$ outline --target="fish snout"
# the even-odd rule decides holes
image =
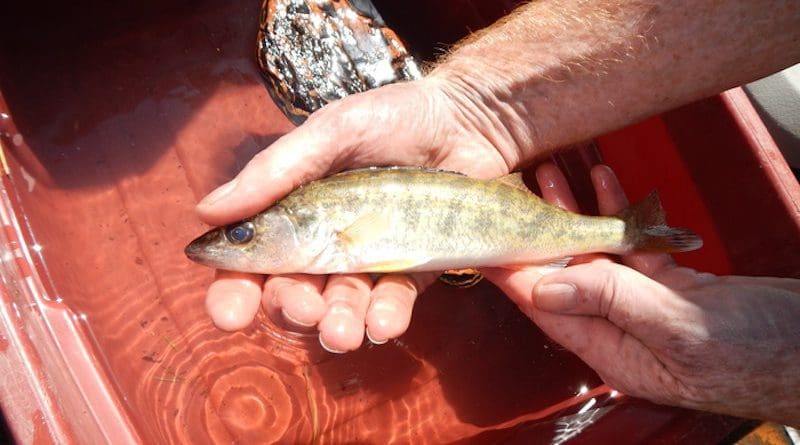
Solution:
[[[209,247],[216,244],[220,235],[218,230],[211,230],[194,240],[185,247],[184,252],[187,257],[193,261],[203,264],[209,255]]]

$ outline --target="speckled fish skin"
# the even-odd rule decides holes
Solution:
[[[252,241],[241,245],[233,245],[225,233],[238,225],[215,229],[191,243],[185,251],[192,260],[217,268],[266,274],[293,273],[326,274],[330,273],[436,271],[474,267],[517,265],[539,263],[590,252],[624,253],[636,248],[671,251],[690,250],[699,247],[699,238],[687,231],[665,227],[658,214],[655,227],[644,227],[639,216],[633,211],[612,217],[597,217],[575,214],[550,205],[523,187],[520,179],[480,180],[456,173],[424,168],[393,167],[352,170],[310,183],[294,191],[274,206],[248,220],[255,229]]]

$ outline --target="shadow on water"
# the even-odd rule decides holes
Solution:
[[[261,106],[272,107],[252,58],[259,7],[258,2],[236,2],[232,3],[175,1],[169,2],[139,2],[109,2],[90,5],[50,2],[46,5],[14,2],[4,7],[4,22],[15,25],[0,27],[0,84],[19,137],[15,140],[9,128],[0,128],[8,147],[15,151],[26,170],[36,179],[66,188],[110,183],[128,175],[141,173],[151,167],[167,150],[210,132],[215,136],[221,158],[210,160],[219,174],[231,177],[249,158],[291,127],[279,118],[271,128],[258,122],[242,127],[243,111],[218,100],[213,111],[203,107],[220,94],[230,97],[260,91]],[[192,147],[185,147],[183,155],[192,157]],[[231,7],[243,12],[234,14],[224,12]],[[18,147],[23,140],[30,153]]]
[[[485,281],[470,289],[458,289],[436,284],[419,298],[414,310],[414,319],[408,331],[399,339],[380,346],[366,345],[357,351],[340,356],[329,356],[315,367],[333,398],[347,399],[362,392],[390,401],[403,395],[414,404],[408,408],[410,416],[422,414],[426,405],[435,404],[437,397],[444,397],[460,422],[482,428],[492,428],[512,420],[540,411],[575,396],[584,385],[590,389],[602,383],[595,373],[573,355],[551,341],[494,286]]]

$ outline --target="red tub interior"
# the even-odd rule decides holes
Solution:
[[[0,41],[0,137],[8,164],[2,199],[2,262],[0,367],[7,376],[0,383],[0,402],[12,431],[21,442],[253,443],[257,442],[400,443],[554,443],[575,436],[577,442],[604,443],[622,434],[632,442],[716,443],[742,424],[742,420],[654,405],[612,393],[580,360],[551,342],[488,282],[464,291],[436,284],[418,300],[409,332],[396,341],[341,356],[322,352],[315,339],[283,332],[263,317],[249,329],[232,334],[216,330],[204,312],[203,296],[214,272],[186,260],[181,250],[190,239],[205,229],[192,212],[197,199],[236,173],[251,156],[292,127],[271,102],[253,61],[259,2],[175,1],[24,6],[7,6]],[[582,196],[588,196],[586,169],[602,158],[615,168],[633,199],[658,188],[672,224],[694,228],[704,237],[707,247],[679,258],[684,264],[719,273],[767,274],[800,277],[800,191],[742,93],[733,91],[624,129],[558,158]],[[513,3],[452,1],[448,7],[429,6],[426,16],[410,17],[407,9],[388,6],[385,14],[424,57],[437,42],[449,42],[495,18]]]

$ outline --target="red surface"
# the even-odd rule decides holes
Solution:
[[[234,174],[257,151],[291,127],[269,100],[252,60],[259,2],[176,2],[81,6],[72,4],[47,7],[16,5],[3,13],[18,26],[0,30],[0,110],[11,116],[0,120],[0,137],[11,167],[2,201],[2,275],[5,280],[0,308],[0,373],[0,401],[13,431],[22,442],[148,443],[296,442],[549,443],[580,408],[594,400],[595,420],[576,440],[600,443],[622,435],[634,442],[715,443],[739,424],[739,420],[614,398],[585,364],[550,342],[495,289],[485,282],[467,291],[435,286],[419,299],[410,331],[396,342],[337,357],[320,350],[315,339],[286,334],[263,319],[249,330],[231,334],[216,330],[203,311],[203,295],[213,273],[184,259],[181,248],[203,228],[191,210],[198,197]],[[798,191],[762,129],[735,95],[697,103],[598,140],[603,157],[616,168],[633,199],[656,187],[661,193],[671,223],[699,230],[708,246],[680,260],[707,270],[800,276]],[[560,158],[581,195],[586,195],[586,169],[599,155],[586,148]],[[463,17],[450,13],[440,26],[464,22]]]
[[[600,138],[598,142],[605,161],[616,168],[622,183],[632,198],[644,197],[651,189],[658,189],[672,225],[691,227],[703,237],[705,245],[702,250],[678,255],[679,260],[687,265],[716,273],[800,277],[800,187],[745,95],[739,88],[717,96]]]

